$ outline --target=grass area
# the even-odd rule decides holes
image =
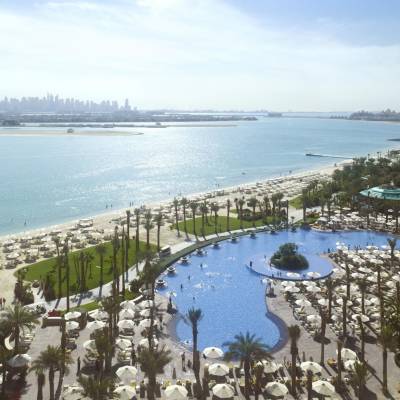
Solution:
[[[92,289],[99,286],[100,274],[100,257],[96,250],[96,246],[72,252],[69,254],[70,278],[70,290],[71,294],[76,294],[78,278],[78,269],[76,265],[76,261],[82,253],[89,256],[90,260],[86,274],[86,283],[87,289]],[[36,280],[45,279],[48,274],[57,294],[58,286],[58,281],[57,258],[52,258],[46,260],[40,261],[25,268],[26,273],[24,279],[31,282]],[[111,266],[112,258],[112,246],[111,242],[104,243],[106,250],[104,257],[104,284],[112,280],[112,270]],[[136,261],[136,256],[135,241],[131,239],[128,255],[129,265],[133,265]],[[141,260],[146,252],[146,242],[140,242],[139,253],[139,260]],[[63,267],[62,272],[62,292],[64,296],[66,292],[65,270]],[[117,261],[118,267],[121,271],[122,259],[122,250],[120,249],[117,254]],[[157,247],[151,244],[150,251],[155,252]]]
[[[209,224],[205,223],[204,228],[204,235],[215,234],[215,222],[214,217],[208,217],[208,223]],[[217,232],[222,233],[227,231],[227,216],[219,216],[217,222]],[[240,221],[237,217],[233,216],[230,219],[229,227],[231,231],[240,229]],[[262,226],[268,224],[273,224],[273,217],[267,217],[267,220],[261,219],[255,221],[255,226],[257,227]],[[196,231],[197,235],[202,235],[202,217],[195,218]],[[187,219],[187,230],[189,234],[194,234],[194,224],[193,219]],[[253,222],[247,221],[243,221],[243,229],[253,228]],[[184,233],[184,223],[182,220],[178,225],[179,229]],[[280,221],[277,216],[276,221],[277,225]]]
[[[302,209],[303,205],[302,200],[302,196],[300,195],[294,198],[289,201],[289,205],[294,208],[298,209]]]

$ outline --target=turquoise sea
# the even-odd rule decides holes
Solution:
[[[105,207],[112,204],[114,209],[127,207],[131,201],[135,205],[167,199],[179,194],[188,194],[260,180],[264,178],[331,165],[340,159],[305,157],[306,152],[330,154],[352,157],[398,146],[395,142],[390,142],[386,139],[400,137],[400,125],[395,124],[312,118],[261,118],[257,121],[242,121],[231,127],[201,127],[135,128],[130,130],[145,133],[137,136],[0,136],[0,234],[6,234],[55,224],[108,211]],[[44,128],[31,128],[39,132]]]

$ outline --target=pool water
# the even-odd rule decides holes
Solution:
[[[190,325],[185,321],[184,316],[191,307],[200,308],[203,312],[204,316],[199,325],[199,349],[209,346],[222,346],[225,342],[233,339],[234,335],[248,331],[260,337],[271,349],[278,346],[281,338],[281,331],[266,307],[264,276],[254,270],[260,270],[267,275],[270,273],[268,264],[264,258],[268,260],[281,244],[292,241],[298,245],[300,253],[304,254],[309,261],[309,269],[300,272],[317,271],[323,276],[331,272],[332,266],[329,260],[318,255],[336,249],[336,242],[342,242],[351,247],[373,245],[381,246],[387,244],[388,235],[364,231],[327,233],[299,230],[295,232],[283,231],[275,234],[265,233],[258,233],[255,239],[245,235],[239,238],[238,242],[223,241],[218,248],[210,246],[204,248],[205,254],[201,256],[194,253],[190,256],[188,264],[175,263],[177,274],[164,276],[168,286],[159,292],[167,296],[171,291],[175,294],[172,298],[181,316],[176,327],[178,339],[190,346],[192,337]],[[248,265],[253,261],[253,271]]]

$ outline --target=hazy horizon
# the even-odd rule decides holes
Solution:
[[[400,3],[390,0],[383,3],[370,0],[342,0],[327,2],[315,0],[252,1],[240,0],[116,0],[111,2],[103,0],[35,1],[22,0],[17,2],[5,0],[0,5],[0,50],[2,54],[2,81],[0,97],[44,96],[48,92],[61,96],[99,101],[106,99],[122,101],[126,98],[139,109],[220,110],[266,110],[288,112],[346,112],[361,110],[377,111],[388,108],[399,110],[400,72]]]

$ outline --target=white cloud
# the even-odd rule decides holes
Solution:
[[[41,95],[49,91],[60,95],[84,98],[129,98],[141,107],[176,107],[255,108],[319,110],[395,107],[400,85],[397,75],[400,64],[399,47],[359,47],[349,46],[319,32],[305,31],[290,31],[272,29],[218,0],[121,0],[112,2],[72,1],[40,3],[31,15],[24,15],[0,9],[0,45],[2,72],[0,95]]]

